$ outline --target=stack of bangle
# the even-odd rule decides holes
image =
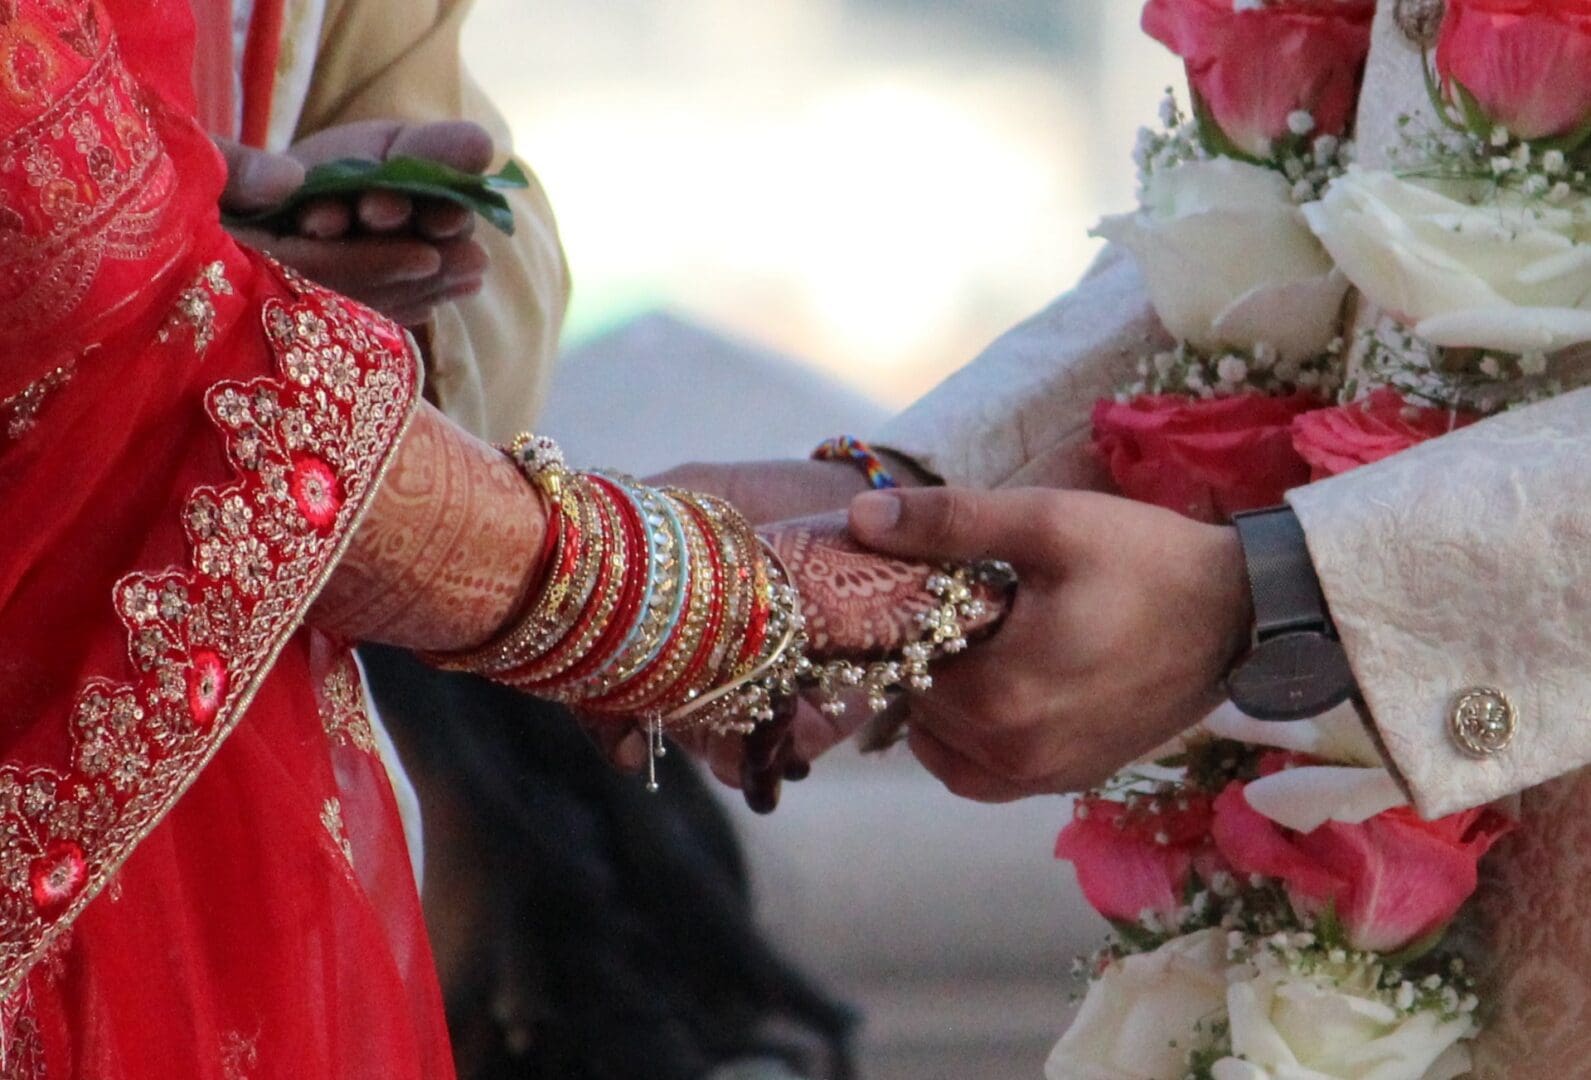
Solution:
[[[830,711],[839,711],[838,693],[860,689],[873,709],[883,708],[887,691],[900,686],[927,689],[929,660],[965,647],[964,625],[984,614],[971,586],[971,570],[947,571],[928,582],[939,605],[919,620],[924,637],[904,649],[899,659],[861,665],[846,662],[814,663],[809,659],[800,598],[786,568],[735,509],[716,497],[679,490],[650,488],[619,474],[570,471],[555,442],[525,434],[504,450],[543,496],[548,518],[541,573],[522,609],[493,641],[472,651],[430,657],[442,668],[472,672],[592,715],[641,723],[660,754],[662,732],[704,727],[719,733],[747,733],[774,718],[779,701],[802,691],[814,692]]]

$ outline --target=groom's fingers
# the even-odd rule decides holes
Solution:
[[[858,496],[851,504],[849,525],[856,538],[869,547],[898,557],[939,561],[1003,559],[1022,571],[1045,571],[1058,557],[1067,528],[1066,513],[1068,493],[1039,489],[988,491],[946,487],[870,492]]]
[[[913,724],[907,744],[919,762],[953,794],[969,800],[987,803],[1002,803],[1015,801],[1037,793],[1026,786],[1012,782],[990,771],[948,746],[924,726]]]

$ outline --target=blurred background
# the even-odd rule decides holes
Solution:
[[[511,121],[519,153],[540,174],[557,212],[576,283],[565,357],[544,428],[563,439],[573,459],[649,472],[679,461],[799,454],[840,430],[864,434],[1066,288],[1098,250],[1085,231],[1100,216],[1132,205],[1131,141],[1180,72],[1137,28],[1138,4],[1111,0],[479,0],[465,47],[475,73]],[[903,757],[869,761],[838,753],[765,821],[737,811],[768,927],[783,945],[868,1017],[862,1041],[864,1079],[1035,1077],[1069,1010],[1069,962],[1102,934],[1050,847],[1070,808],[1059,798],[994,809],[956,802]]]
[[[1131,138],[1178,74],[1170,56],[1139,34],[1136,3],[1114,0],[480,0],[466,43],[476,73],[511,118],[518,147],[544,180],[557,210],[577,284],[569,338],[575,345],[646,309],[674,308],[808,360],[890,406],[904,405],[1076,278],[1097,248],[1085,231],[1099,216],[1131,205]]]

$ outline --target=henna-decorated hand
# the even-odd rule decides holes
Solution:
[[[761,534],[782,560],[802,598],[811,658],[861,660],[889,657],[922,636],[917,617],[939,606],[926,584],[941,568],[926,563],[902,560],[864,550],[850,536],[843,513],[785,523],[762,530]],[[804,778],[812,761],[852,735],[870,716],[861,702],[856,700],[838,717],[804,703],[790,702],[781,716],[749,737],[704,735],[684,742],[704,758],[721,781],[742,789],[751,808],[767,813],[777,804],[780,782]],[[967,629],[975,635],[993,626],[1004,613],[1004,598],[990,590],[984,597],[988,613],[981,622]],[[644,762],[644,747],[628,743],[624,749],[630,763]]]

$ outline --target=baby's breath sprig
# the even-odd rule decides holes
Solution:
[[[1336,394],[1342,386],[1342,339],[1334,340],[1324,354],[1302,361],[1282,357],[1262,343],[1251,349],[1228,349],[1210,353],[1184,343],[1139,360],[1136,380],[1118,392],[1117,401],[1125,402],[1144,394],[1168,394],[1207,399],[1229,397],[1247,393],[1282,395],[1301,390],[1314,391],[1327,398]]]
[[[1389,385],[1414,404],[1483,416],[1554,397],[1572,388],[1565,380],[1551,376],[1549,358],[1541,353],[1519,355],[1476,349],[1439,348],[1423,340],[1390,318],[1383,318],[1375,327],[1362,331],[1358,342],[1359,365],[1355,376],[1345,383],[1339,398],[1344,404],[1358,399],[1366,390]]]
[[[1353,156],[1352,141],[1330,134],[1315,135],[1315,118],[1305,110],[1293,113],[1289,118],[1290,135],[1273,145],[1271,153],[1262,158],[1245,153],[1231,142],[1196,98],[1192,118],[1185,112],[1172,89],[1168,88],[1159,108],[1159,128],[1140,128],[1134,151],[1140,194],[1155,174],[1187,163],[1227,157],[1280,171],[1290,183],[1293,201],[1302,204],[1320,199],[1330,182],[1345,171]]]
[[[1544,209],[1571,207],[1591,193],[1591,162],[1584,150],[1574,155],[1560,147],[1545,146],[1516,138],[1506,127],[1496,126],[1484,133],[1448,128],[1437,130],[1418,123],[1406,114],[1398,119],[1401,143],[1388,149],[1395,169],[1401,177],[1474,185],[1473,202],[1493,201],[1501,193],[1510,193],[1527,205],[1534,204]]]
[[[1144,127],[1139,130],[1133,153],[1141,193],[1155,173],[1173,168],[1189,162],[1210,160],[1214,156],[1204,143],[1198,124],[1187,116],[1172,89],[1168,87],[1159,107],[1159,128]]]
[[[1473,182],[1481,187],[1483,199],[1495,198],[1497,191],[1508,191],[1546,206],[1562,206],[1591,193],[1591,122],[1566,136],[1526,141],[1488,118],[1476,99],[1463,85],[1453,81],[1444,87],[1428,51],[1424,58],[1425,86],[1441,131],[1417,124],[1407,115],[1398,118],[1403,144],[1390,150],[1403,175],[1414,178]]]

